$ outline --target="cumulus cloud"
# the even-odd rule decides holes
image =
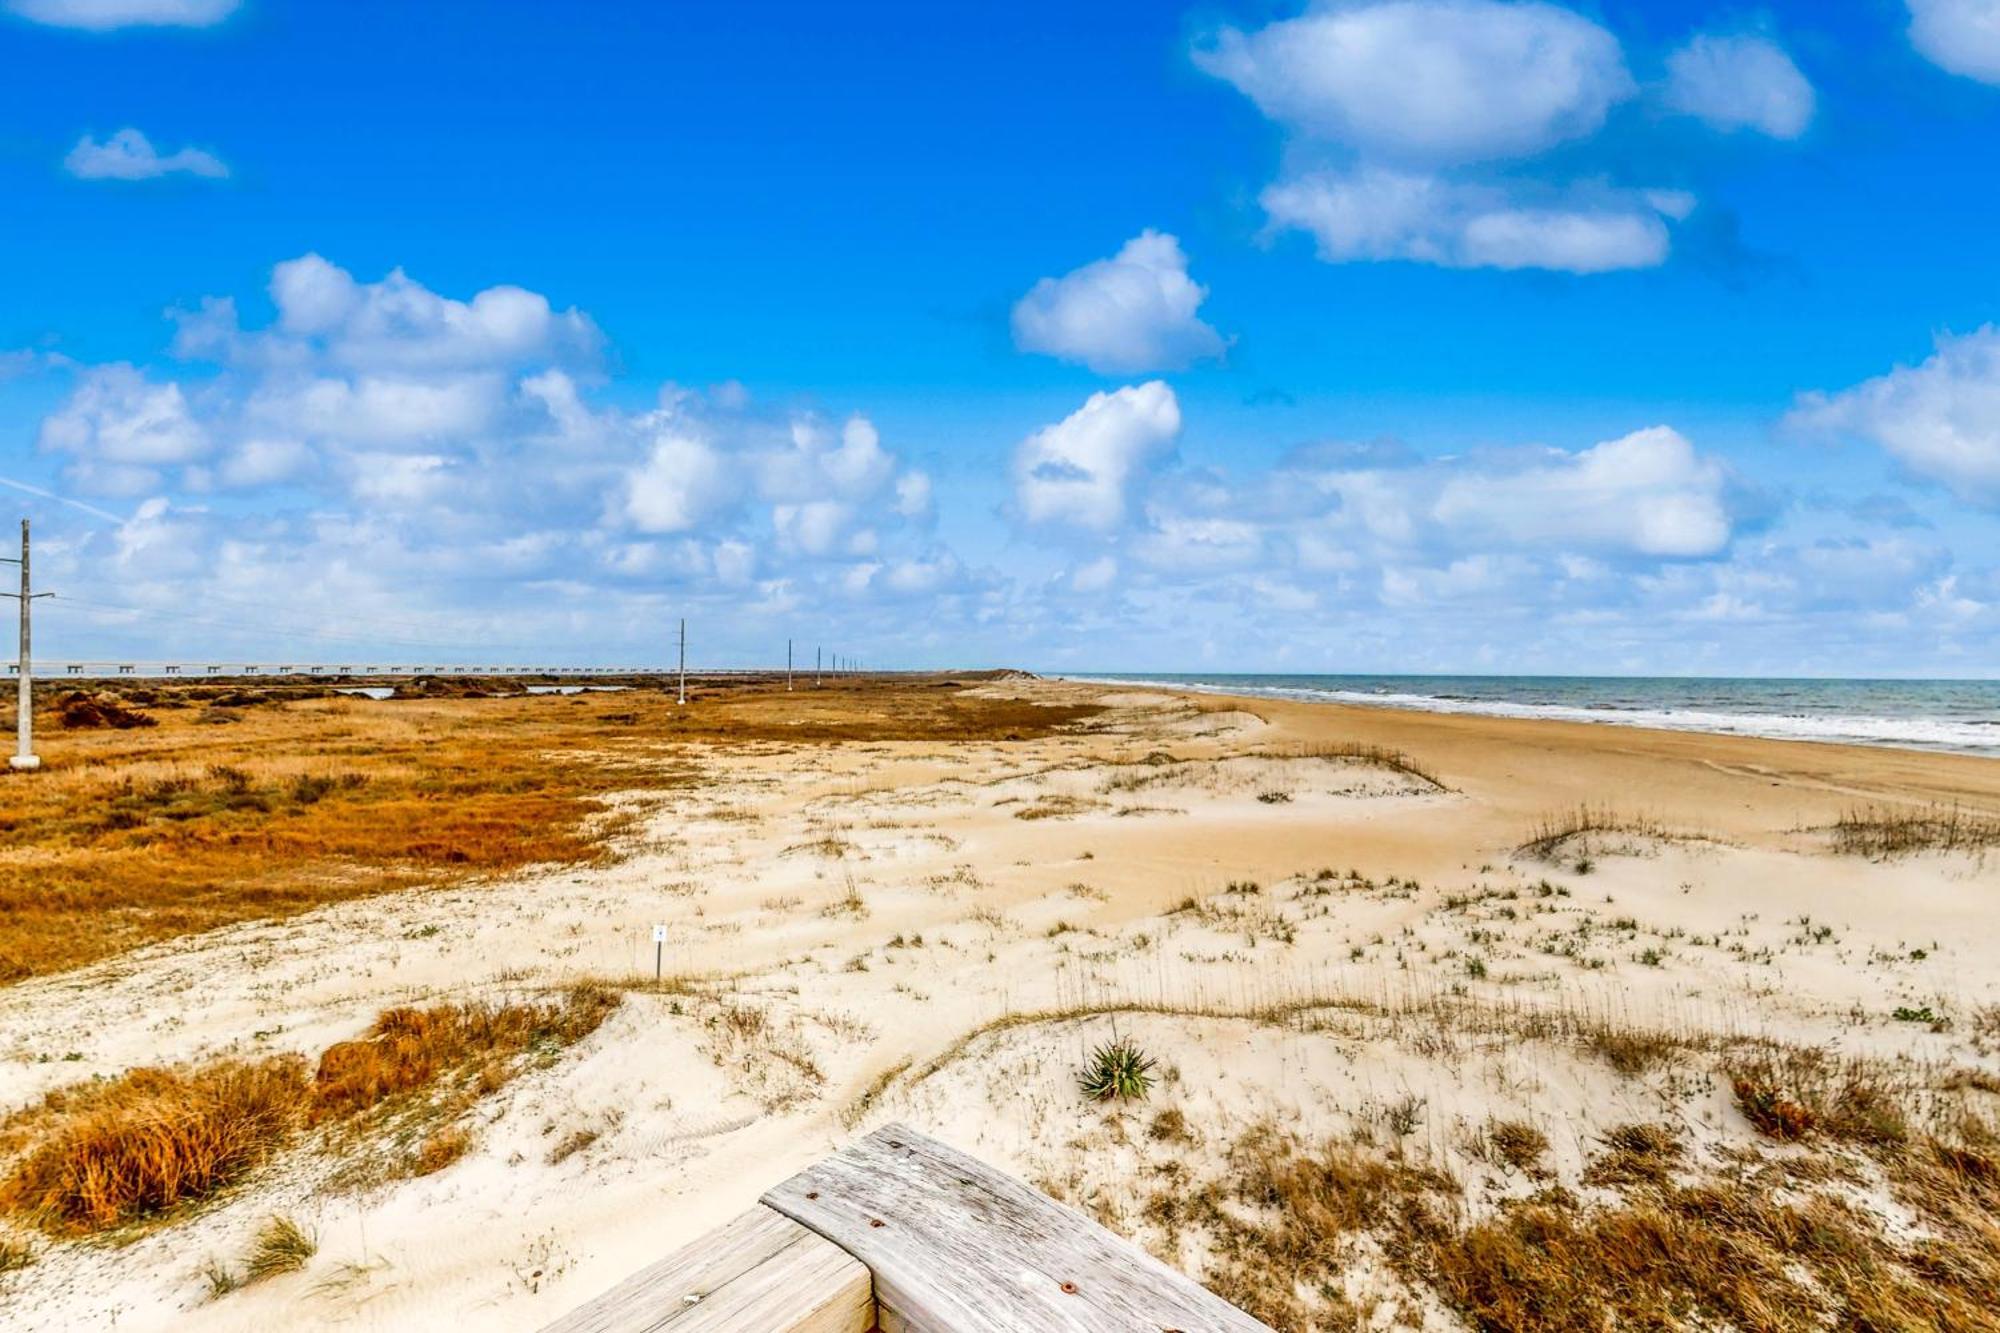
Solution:
[[[1682,558],[1713,555],[1727,546],[1733,528],[1726,500],[1727,474],[1716,460],[1699,456],[1690,441],[1669,427],[1657,426],[1571,454],[1553,450],[1547,459],[1513,471],[1472,470],[1446,479],[1432,508],[1432,518],[1453,531],[1456,540],[1518,546],[1555,545],[1574,550],[1620,550],[1643,556]]]
[[[1668,256],[1670,241],[1665,219],[1679,217],[1690,203],[1683,196],[1604,189],[1568,191],[1535,203],[1491,187],[1455,184],[1438,176],[1374,168],[1351,173],[1317,173],[1274,183],[1260,197],[1273,227],[1303,229],[1315,238],[1320,256],[1330,261],[1401,259],[1458,268],[1545,269],[1587,274],[1657,266]]]
[[[670,429],[662,431],[655,439],[643,463],[627,472],[622,512],[638,531],[651,534],[667,534],[691,531],[734,496],[735,484],[722,456],[705,441],[689,433]]]
[[[1316,238],[1318,256],[1330,262],[1400,260],[1461,268],[1538,269],[1590,274],[1658,266],[1671,250],[1670,224],[1685,217],[1695,202],[1683,193],[1625,187],[1598,180],[1547,180],[1520,166],[1557,145],[1595,135],[1612,109],[1636,91],[1617,40],[1608,30],[1569,10],[1548,4],[1474,0],[1366,0],[1362,3],[1324,3],[1250,33],[1228,28],[1192,54],[1197,66],[1235,85],[1293,137],[1285,173],[1259,196],[1273,231],[1302,230]]]
[[[6,0],[6,9],[26,19],[47,25],[99,31],[131,26],[166,26],[207,27],[224,20],[238,8],[242,0]]]
[[[1942,483],[1962,499],[1983,507],[2000,508],[2000,329],[1990,325],[1966,335],[1941,337],[1932,356],[1918,366],[1899,366],[1888,373],[1836,394],[1805,394],[1788,419],[1794,427],[1852,435],[1879,445],[1913,474]]]
[[[1187,258],[1174,236],[1149,229],[1127,242],[1114,257],[1091,262],[1059,278],[1043,278],[1013,307],[1012,322],[1016,345],[1025,351],[1042,353],[1082,364],[1104,375],[1182,369],[1197,360],[1221,355],[1226,343],[1197,313],[1209,292],[1189,277]]]
[[[230,172],[221,160],[205,150],[189,147],[167,154],[160,153],[143,133],[134,128],[124,128],[101,143],[86,133],[64,158],[64,169],[79,179],[129,181],[151,179],[174,174],[185,174],[209,178],[225,178]]]
[[[1141,468],[1170,449],[1181,428],[1180,406],[1171,388],[1159,380],[1093,395],[1076,412],[1026,438],[1016,450],[1013,465],[1016,503],[1020,516],[1030,523],[1064,526],[1102,532],[1118,527],[1127,514],[1127,486]]]
[[[669,383],[650,406],[598,400],[600,337],[587,317],[522,288],[500,285],[461,297],[437,293],[400,271],[366,282],[316,255],[276,265],[269,287],[277,315],[267,326],[244,328],[233,300],[215,297],[175,316],[180,373],[122,365],[48,367],[75,383],[40,428],[40,448],[63,463],[67,487],[85,494],[146,497],[151,533],[171,517],[179,536],[212,561],[242,551],[294,574],[316,557],[386,591],[420,569],[426,586],[547,583],[641,599],[669,586],[683,599],[728,594],[733,613],[779,615],[790,605],[934,597],[942,607],[972,595],[982,579],[935,539],[931,478],[886,443],[866,415],[830,422],[810,411],[760,411],[737,385],[704,394]],[[220,491],[255,497],[252,521],[209,518],[202,498]],[[234,577],[261,584],[265,576],[247,567]]]
[[[1667,102],[1672,108],[1722,130],[1751,129],[1776,139],[1794,139],[1803,134],[1813,118],[1816,101],[1814,90],[1787,53],[1775,43],[1761,36],[1698,34],[1668,57]]]
[[[1911,19],[1909,34],[1914,47],[1928,59],[1949,72],[2000,86],[2000,0],[1908,0]]]
[[[1267,116],[1299,134],[1345,143],[1373,157],[1432,165],[1519,157],[1597,131],[1611,107],[1634,91],[1618,42],[1608,31],[1571,11],[1540,3],[1509,4],[1491,0],[1385,0],[1366,4],[1321,4],[1301,17],[1276,22],[1249,34],[1229,27],[1194,52],[1195,64],[1248,95]]]
[[[390,367],[401,371],[511,367],[537,360],[563,361],[593,355],[600,338],[595,326],[578,310],[555,311],[545,296],[506,284],[481,290],[469,302],[438,295],[397,269],[379,282],[363,283],[314,253],[275,266],[269,290],[278,310],[280,331],[317,342],[332,361],[355,368]]]
[[[86,370],[68,399],[41,423],[38,443],[43,450],[70,456],[70,479],[102,495],[130,495],[140,493],[159,483],[163,468],[194,463],[209,453],[213,441],[195,420],[179,384],[152,382],[130,364],[110,364]]]

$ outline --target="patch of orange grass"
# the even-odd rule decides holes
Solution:
[[[425,1009],[399,1007],[384,1011],[365,1037],[329,1047],[321,1057],[314,1079],[314,1121],[350,1116],[406,1092],[428,1085],[444,1071],[507,1060],[532,1048],[554,1049],[569,1045],[594,1031],[617,1003],[616,994],[597,987],[579,987],[559,1005],[443,1005]]]
[[[0,1206],[57,1230],[82,1232],[104,1229],[211,1195],[262,1163],[292,1135],[304,1116],[310,1092],[303,1062],[292,1056],[252,1063],[227,1061],[184,1071],[144,1068],[75,1095],[76,1108],[0,1182]],[[64,1099],[58,1095],[52,1107],[60,1112]]]
[[[1697,1181],[1684,1185],[1665,1172],[1596,1172],[1615,1197],[1590,1205],[1560,1187],[1502,1205],[1481,1220],[1469,1220],[1461,1185],[1402,1158],[1350,1143],[1306,1144],[1268,1126],[1254,1127],[1229,1149],[1227,1177],[1197,1186],[1180,1174],[1168,1175],[1143,1208],[1176,1253],[1186,1233],[1205,1234],[1210,1288],[1285,1333],[1382,1326],[1381,1311],[1345,1294],[1366,1234],[1400,1281],[1402,1300],[1421,1292],[1488,1333],[1601,1333],[1608,1329],[1750,1328],[1799,1333],[1827,1329],[2000,1331],[2000,1167],[1979,1151],[1929,1141],[1926,1151],[1885,1150],[1884,1167],[1924,1226],[1914,1238],[1836,1193],[1772,1190],[1767,1182],[1688,1164]],[[1663,1140],[1650,1126],[1636,1126],[1608,1136],[1612,1152],[1656,1151]]]
[[[58,1233],[89,1233],[164,1213],[211,1196],[262,1164],[308,1125],[352,1119],[462,1072],[478,1071],[451,1108],[499,1088],[535,1053],[552,1054],[594,1032],[618,1001],[616,994],[586,985],[548,1004],[456,1005],[385,1010],[365,1038],[328,1047],[312,1076],[301,1058],[289,1055],[253,1062],[222,1060],[182,1070],[141,1068],[113,1080],[50,1093],[40,1106],[12,1117],[0,1150],[27,1144],[0,1185],[0,1207]],[[464,1151],[471,1139],[446,1127],[433,1134],[420,1156],[425,1171],[439,1170]]]

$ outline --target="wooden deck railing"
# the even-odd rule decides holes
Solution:
[[[552,1325],[544,1333],[910,1333],[1271,1333],[1262,1324],[1082,1215],[1001,1172],[902,1125],[890,1125],[771,1189],[751,1211],[630,1278]]]

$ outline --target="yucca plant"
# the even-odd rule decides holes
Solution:
[[[1112,1040],[1098,1047],[1089,1058],[1079,1076],[1080,1087],[1086,1096],[1097,1101],[1126,1100],[1143,1100],[1149,1092],[1155,1060],[1145,1054],[1133,1043],[1114,1034]]]

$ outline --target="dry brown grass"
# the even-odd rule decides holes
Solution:
[[[482,1083],[505,1081],[484,1073],[532,1049],[550,1053],[572,1044],[596,1029],[618,1002],[614,993],[597,987],[580,987],[555,1004],[447,1004],[421,1009],[402,1006],[384,1011],[364,1037],[329,1047],[321,1056],[313,1081],[313,1121],[349,1118],[405,1093],[429,1086],[446,1072],[476,1070]]]
[[[1672,831],[1654,817],[1622,813],[1611,808],[1585,805],[1541,817],[1517,849],[1517,854],[1545,861],[1553,861],[1581,840],[1612,835],[1641,839],[1685,838],[1691,835]]]
[[[104,1083],[52,1095],[38,1113],[56,1123],[0,1184],[0,1207],[57,1231],[87,1232],[162,1213],[226,1187],[266,1160],[295,1133],[305,1115],[309,1086],[303,1062],[292,1056],[251,1063],[228,1060],[185,1071],[143,1068]]]
[[[1424,782],[1439,791],[1450,791],[1449,787],[1433,769],[1399,749],[1372,743],[1340,742],[1336,743],[1317,743],[1298,747],[1298,757],[1352,761],[1389,769]]]
[[[318,1239],[287,1215],[273,1215],[259,1228],[245,1261],[245,1280],[252,1283],[304,1268],[318,1249]]]
[[[1488,1124],[1479,1145],[1486,1156],[1511,1168],[1533,1176],[1543,1175],[1541,1164],[1551,1145],[1546,1134],[1532,1124],[1517,1120],[1494,1120]]]
[[[1760,1133],[1777,1140],[1794,1141],[1818,1134],[1840,1141],[1890,1149],[1906,1143],[1911,1133],[1903,1093],[1878,1064],[1840,1059],[1814,1048],[1761,1052],[1732,1060],[1727,1071],[1738,1108]]]
[[[1856,808],[1843,812],[1831,829],[1834,850],[1842,854],[1882,859],[1928,851],[1981,853],[2000,846],[2000,817],[1965,810],[1956,805],[1912,807],[1879,805]]]
[[[440,1127],[424,1137],[408,1162],[408,1174],[414,1177],[428,1176],[443,1170],[459,1160],[472,1146],[473,1136],[467,1128],[455,1124]]]
[[[1711,1174],[1687,1184],[1662,1171],[1598,1170],[1598,1180],[1623,1192],[1614,1202],[1588,1206],[1560,1188],[1511,1202],[1481,1220],[1468,1222],[1458,1184],[1422,1167],[1353,1143],[1308,1145],[1265,1124],[1243,1135],[1230,1152],[1228,1180],[1190,1190],[1183,1181],[1154,1195],[1144,1214],[1178,1243],[1189,1230],[1200,1232],[1210,1259],[1207,1281],[1213,1289],[1284,1333],[1356,1328],[1370,1314],[1343,1287],[1365,1245],[1381,1256],[1409,1292],[1426,1291],[1480,1330],[1498,1333],[1602,1333],[1609,1329],[1914,1330],[2000,1330],[2000,1171],[1984,1156],[1934,1143],[1894,1169],[1906,1202],[1924,1222],[1914,1237],[1832,1193],[1785,1197],[1756,1183]],[[1605,1156],[1679,1160],[1678,1142],[1658,1126],[1633,1126],[1610,1134]]]
[[[618,1002],[614,993],[583,986],[549,1003],[389,1010],[363,1038],[328,1048],[313,1075],[296,1055],[254,1061],[224,1060],[179,1070],[144,1068],[111,1079],[57,1091],[7,1122],[0,1152],[16,1156],[0,1186],[0,1207],[55,1233],[84,1234],[167,1213],[215,1195],[267,1161],[308,1126],[337,1121],[364,1133],[380,1114],[421,1093],[437,1100],[446,1116],[499,1087],[538,1056],[548,1057],[592,1032]],[[466,1139],[446,1156],[444,1143],[424,1149],[437,1170],[464,1151]]]
[[[0,983],[75,967],[154,941],[248,919],[280,917],[345,898],[502,872],[537,863],[578,863],[602,857],[620,822],[605,818],[602,798],[615,791],[661,792],[699,779],[687,742],[778,741],[797,743],[907,739],[1030,739],[1083,720],[1097,709],[970,696],[952,681],[858,681],[790,694],[767,683],[701,684],[685,709],[655,689],[567,696],[451,697],[375,701],[342,696],[292,697],[281,687],[158,686],[145,692],[159,725],[129,730],[47,730],[41,740],[45,769],[30,775],[0,769]]]

